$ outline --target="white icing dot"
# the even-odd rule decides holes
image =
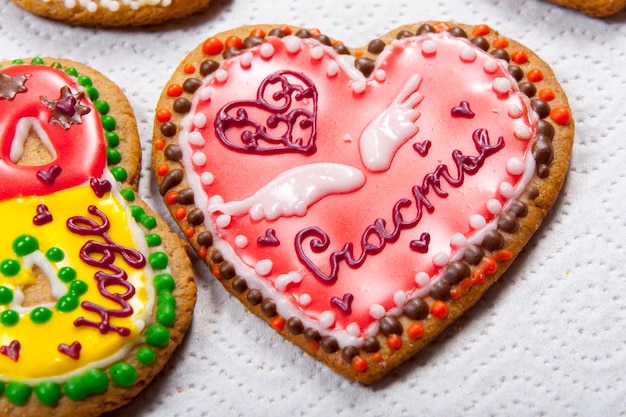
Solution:
[[[275,50],[274,46],[270,43],[263,43],[260,48],[259,51],[260,56],[265,59],[269,59],[270,58],[274,55],[275,51]]]
[[[245,69],[250,67],[253,59],[253,54],[249,51],[247,51],[241,55],[240,60],[240,66]]]
[[[353,322],[353,323],[348,324],[346,327],[346,332],[350,335],[356,337],[360,336],[361,335],[361,331],[360,326],[356,323]]]
[[[509,199],[515,196],[515,190],[513,186],[513,185],[507,182],[503,182],[502,184],[501,182],[499,189],[500,193],[504,198]]]
[[[229,75],[227,71],[221,68],[214,72],[215,79],[220,82],[225,82],[228,78]]]
[[[300,305],[304,306],[308,306],[312,301],[312,299],[310,295],[306,293],[304,293],[300,295],[299,300]]]
[[[332,326],[335,322],[336,316],[335,318],[335,314],[331,311],[327,310],[321,313],[319,319],[319,323],[322,328],[328,328]]]
[[[379,69],[374,72],[374,79],[381,83],[385,81],[387,77],[387,74],[385,70]]]
[[[189,133],[187,137],[190,144],[197,146],[204,146],[205,144],[205,140],[201,133],[197,131],[194,131]]]
[[[385,309],[382,305],[378,304],[372,304],[370,307],[369,312],[371,317],[378,320],[384,317],[386,313]]]
[[[214,175],[210,172],[206,172],[206,171],[201,174],[200,179],[203,185],[212,185],[214,181]]]
[[[461,49],[460,55],[460,59],[465,62],[469,62],[468,63],[472,62],[476,59],[477,55],[475,49],[471,47],[467,46],[466,46]]]
[[[462,247],[466,245],[468,241],[467,242],[467,238],[462,234],[463,233],[457,232],[450,239],[450,244],[455,247]]]
[[[446,265],[449,261],[449,256],[447,253],[443,252],[439,252],[434,256],[432,261],[435,266],[441,267]]]
[[[508,94],[512,87],[511,81],[509,79],[502,77],[498,77],[493,80],[492,85],[493,90],[497,93],[500,94],[505,95],[503,94]]]
[[[221,228],[224,228],[229,226],[231,222],[232,219],[230,215],[222,214],[217,217],[215,221],[217,226]]]
[[[525,169],[525,166],[523,162],[520,158],[516,157],[511,157],[507,162],[507,172],[512,175],[519,175],[523,173]]]
[[[422,44],[422,51],[424,55],[433,55],[435,54],[437,49],[437,45],[435,41],[431,40],[425,40]]]
[[[427,286],[430,282],[430,275],[425,272],[418,272],[415,276],[415,281],[417,285],[421,288]]]
[[[359,81],[354,81],[351,85],[352,91],[356,94],[361,94],[365,91],[366,87],[366,83],[365,80],[357,80]]]
[[[207,116],[203,113],[195,113],[193,117],[193,122],[194,126],[198,128],[202,128],[206,126],[207,120]]]
[[[487,210],[491,213],[495,215],[497,215],[501,213],[503,207],[501,202],[499,200],[495,199],[489,199],[486,204]]]
[[[352,136],[351,138],[350,134],[346,133],[343,138],[343,141],[348,143],[352,141]]]
[[[194,165],[201,167],[205,165],[206,165],[207,160],[206,155],[202,152],[193,152],[192,159]]]
[[[400,307],[404,305],[406,301],[406,294],[404,291],[400,290],[395,293],[393,298],[394,302],[397,307]]]
[[[291,53],[296,53],[300,51],[302,42],[301,39],[295,36],[291,35],[290,35],[283,38],[283,41],[285,45],[287,51]]]
[[[513,103],[508,105],[508,116],[514,119],[520,118],[523,114],[523,109],[518,105]]]
[[[526,126],[522,124],[521,124],[514,126],[514,131],[515,137],[521,140],[527,140],[531,139],[532,135],[532,131]]]
[[[485,227],[487,223],[485,218],[481,215],[479,214],[475,214],[471,216],[470,215],[469,223],[470,227],[474,229],[481,229]]]
[[[324,49],[320,46],[316,46],[312,48],[310,52],[311,57],[315,60],[320,60],[324,55]]]
[[[279,275],[276,281],[275,285],[277,289],[281,291],[285,291],[288,285],[292,283],[299,283],[302,281],[303,277],[301,274],[295,271],[291,271],[290,273],[284,274]]]
[[[235,245],[239,248],[243,248],[247,247],[249,242],[247,237],[244,235],[237,235],[235,239]]]
[[[483,65],[483,68],[486,73],[491,74],[495,73],[498,68],[498,62],[492,59],[488,59]]]
[[[210,100],[213,92],[213,89],[210,87],[203,87],[196,92],[196,96],[202,101],[206,101]]]
[[[331,78],[337,75],[339,71],[339,65],[334,61],[330,61],[327,66],[326,71],[328,77]]]
[[[223,197],[220,195],[214,195],[208,199],[208,207],[210,207],[212,205],[218,204],[218,205],[223,203],[224,201]],[[213,212],[216,210],[212,211]]]
[[[258,261],[255,266],[255,272],[261,276],[265,276],[267,275],[272,271],[273,267],[273,262],[269,259],[264,259],[259,261]]]
[[[93,13],[97,11],[98,7],[98,5],[94,2],[90,2],[89,4],[88,2],[87,8],[86,6],[87,11]]]

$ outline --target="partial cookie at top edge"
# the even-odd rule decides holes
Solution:
[[[548,0],[549,2],[576,10],[593,17],[607,17],[618,13],[626,7],[626,0]]]

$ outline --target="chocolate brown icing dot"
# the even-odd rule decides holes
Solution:
[[[486,233],[483,240],[482,245],[486,250],[492,251],[501,249],[504,245],[504,238],[499,232],[495,230],[491,230]]]
[[[220,64],[216,61],[210,59],[206,59],[208,60],[203,61],[200,66],[200,74],[204,76],[206,76],[218,69]]]
[[[397,33],[396,38],[396,39],[400,39],[408,37],[414,36],[414,34],[408,30],[404,29]]]
[[[337,53],[341,55],[348,55],[350,54],[350,50],[343,44],[341,43],[339,43],[333,46],[333,47],[336,52]]]
[[[532,200],[536,199],[539,195],[539,191],[536,187],[532,186],[528,186],[526,194],[529,199]]]
[[[510,60],[510,57],[507,51],[503,49],[496,49],[491,52],[491,54],[496,58],[501,59],[507,62],[511,61]]]
[[[181,97],[177,99],[176,99],[174,103],[173,108],[177,113],[184,114],[189,112],[191,108],[191,101],[185,98]]]
[[[537,126],[537,130],[539,134],[545,136],[548,140],[552,140],[554,136],[555,132],[554,126],[550,123],[544,120],[539,120]]]
[[[273,28],[268,34],[268,36],[273,36],[281,38],[285,36],[286,36],[286,34],[282,29],[278,28]]]
[[[182,158],[182,151],[179,145],[175,144],[170,144],[165,148],[164,153],[165,156],[168,160],[173,161],[180,161]]]
[[[229,264],[231,263],[225,261],[225,262],[220,263],[218,270],[219,272],[219,276],[223,279],[229,280],[235,276],[235,269],[232,264]]]
[[[243,42],[243,46],[245,49],[254,47],[255,46],[259,45],[264,42],[262,38],[258,36],[250,36],[246,38],[245,38]]]
[[[331,40],[327,35],[321,34],[314,38],[319,42],[327,46],[331,46],[332,44]]]
[[[431,285],[430,296],[437,300],[442,300],[444,301],[450,299],[450,295],[451,285],[446,282],[441,280]]]
[[[368,58],[364,57],[360,57],[355,60],[355,67],[367,77],[371,74],[374,69],[375,65],[374,61]]]
[[[515,214],[511,212],[507,212],[501,214],[498,220],[498,227],[499,229],[509,233],[513,233],[517,231],[519,227],[519,222]]]
[[[161,125],[160,130],[162,134],[166,137],[170,137],[174,136],[177,132],[177,125],[171,122],[166,122]]]
[[[462,28],[458,27],[454,26],[456,27],[452,27],[449,31],[450,34],[455,37],[468,38],[468,36],[467,34]]]
[[[471,265],[477,265],[481,261],[484,256],[484,251],[480,246],[476,245],[471,245],[466,248],[464,255],[464,261]]]
[[[294,316],[289,318],[286,323],[287,330],[292,334],[297,335],[302,334],[303,330],[304,332],[304,327],[302,321],[298,318]]]
[[[320,345],[323,351],[330,354],[335,352],[339,350],[339,345],[337,341],[334,337],[330,336],[323,336],[320,342]]]
[[[212,246],[213,242],[213,238],[211,233],[207,231],[200,232],[197,238],[197,243],[201,246],[208,247]]]
[[[243,277],[239,276],[235,276],[232,281],[232,287],[236,292],[241,293],[245,292],[248,289],[247,282]]]
[[[204,220],[204,214],[202,210],[198,208],[196,208],[189,212],[187,216],[187,221],[192,225],[196,226],[202,224]]]
[[[311,38],[312,36],[311,32],[309,30],[305,29],[301,29],[297,31],[295,35],[296,36],[300,38]]]
[[[508,67],[508,71],[511,76],[517,81],[519,82],[524,76],[524,72],[523,71],[519,66],[515,65],[509,65]]]
[[[188,93],[192,94],[202,85],[202,81],[196,78],[189,78],[183,82],[183,90],[187,92]]]
[[[380,39],[373,39],[368,45],[368,49],[367,47],[368,52],[375,54],[380,54],[384,49],[386,45],[385,42]]]
[[[535,95],[537,91],[535,85],[531,83],[527,82],[520,82],[519,85],[520,91],[528,97],[531,98]]]
[[[415,297],[411,299],[404,305],[403,312],[407,317],[413,320],[420,320],[424,319],[428,316],[429,312],[429,307],[427,303],[423,299]]]
[[[222,254],[220,251],[216,251],[212,253],[211,258],[211,259],[214,263],[218,264],[224,261],[224,259]]]
[[[447,266],[446,270],[443,275],[443,280],[449,284],[452,285],[456,284],[465,278],[470,276],[471,272],[470,268],[464,263],[460,261],[453,261]]]
[[[484,51],[488,51],[488,50],[490,46],[489,42],[483,37],[479,36],[472,39],[471,42],[473,45],[483,50]]]
[[[541,164],[537,166],[537,173],[538,177],[543,178],[545,178],[549,176],[550,170],[549,166],[544,164]]]
[[[416,31],[417,36],[418,35],[421,35],[429,33],[434,33],[435,31],[433,27],[429,24],[421,24]]]
[[[236,56],[240,53],[240,50],[237,48],[233,46],[232,46],[225,49],[222,54],[223,58],[226,59]]]
[[[403,327],[398,318],[391,316],[384,316],[380,321],[380,330],[386,337],[392,334],[396,334],[401,335],[403,331]]]
[[[262,293],[258,290],[254,289],[250,289],[246,295],[246,297],[247,301],[252,305],[257,305],[261,302],[263,298]]]
[[[186,189],[179,191],[178,195],[177,196],[177,203],[182,205],[186,205],[194,203],[194,193],[192,189],[190,188],[186,188]]]
[[[347,363],[351,363],[354,357],[358,355],[359,351],[355,346],[348,346],[342,349],[342,359]]]
[[[306,341],[310,342],[311,341],[319,341],[321,338],[321,336],[317,330],[310,328],[306,328],[304,331],[304,336]]]
[[[163,180],[159,188],[159,193],[163,196],[172,188],[176,186],[181,183],[184,177],[184,173],[182,169],[173,169],[168,172],[163,178]]]
[[[378,352],[380,349],[380,343],[378,339],[374,337],[370,336],[364,339],[362,347],[365,352],[370,353]]]
[[[539,99],[534,99],[532,100],[531,101],[531,108],[537,113],[539,117],[543,119],[549,116],[550,112],[550,106],[546,101]]]
[[[276,302],[272,299],[268,297],[267,297],[262,299],[260,309],[261,307],[261,312],[267,317],[273,317],[277,315]]]
[[[528,213],[528,206],[524,203],[518,200],[511,202],[510,206],[509,211],[519,218],[525,217]]]

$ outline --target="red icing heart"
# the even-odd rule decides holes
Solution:
[[[463,40],[441,34],[399,39],[380,54],[371,76],[367,79],[317,42],[288,37],[266,39],[265,43],[223,62],[215,75],[208,77],[198,91],[180,141],[199,207],[207,207],[206,226],[214,233],[216,248],[234,265],[239,275],[277,300],[278,311],[286,318],[297,314],[307,325],[332,334],[342,343],[376,333],[380,317],[396,314],[410,297],[427,295],[449,261],[462,257],[464,249],[492,229],[508,202],[519,194],[535,170],[531,154],[537,119],[503,63]],[[267,108],[255,105],[267,81],[288,71],[310,81],[306,88],[315,89],[317,103],[304,103],[316,109],[317,123],[310,141],[316,146],[310,153],[257,152],[260,143],[250,139],[251,148],[234,147],[224,141],[224,114],[234,108],[245,109],[245,120],[268,120]],[[242,122],[238,133],[242,138],[255,136],[259,126]],[[278,245],[264,244],[269,229]],[[284,150],[294,140],[274,142]],[[226,124],[235,125],[235,116]]]
[[[33,218],[33,224],[40,226],[49,223],[53,221],[53,217],[48,208],[45,204],[39,204],[36,209],[37,213]]]
[[[4,185],[0,189],[0,201],[21,196],[44,195],[86,183],[90,177],[101,177],[106,163],[105,143],[98,112],[92,104],[84,98],[76,99],[82,95],[76,82],[60,70],[41,65],[16,65],[0,69],[0,73],[6,78],[13,80],[11,90],[4,93],[0,91],[0,173]],[[37,135],[54,159],[42,166],[21,166],[18,162],[23,152],[23,146],[29,135]],[[66,117],[71,119],[59,120]]]
[[[19,360],[21,345],[19,341],[14,340],[8,345],[0,346],[0,354],[4,355],[16,362]]]

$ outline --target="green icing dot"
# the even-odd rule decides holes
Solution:
[[[62,64],[57,61],[56,61],[51,64],[50,63],[50,67],[57,69],[62,69]]]
[[[5,387],[5,383],[2,381],[0,381],[0,394],[1,396],[4,391]]]
[[[122,158],[121,153],[115,149],[108,147],[107,148],[107,163],[110,165],[115,165],[121,162]]]
[[[160,235],[152,233],[153,234],[148,234],[145,236],[146,240],[146,242],[150,247],[158,246],[162,243],[162,239]]]
[[[40,57],[36,57],[31,60],[31,64],[40,65],[44,64],[44,61]]]
[[[164,304],[159,306],[157,310],[156,317],[158,323],[164,326],[172,326],[176,319],[176,315],[175,306],[168,304]]]
[[[138,222],[148,229],[154,229],[157,225],[157,221],[155,217],[153,216],[147,215],[143,215],[145,216],[141,216],[138,220]]]
[[[65,256],[65,255],[62,249],[55,247],[53,247],[48,250],[45,255],[48,260],[52,262],[59,262],[63,260]]]
[[[79,303],[79,298],[72,294],[67,294],[60,297],[57,302],[56,307],[59,311],[64,312],[70,312],[74,310],[78,307]]]
[[[88,284],[83,281],[79,280],[73,280],[70,285],[70,289],[69,290],[70,294],[77,296],[79,296],[83,295],[87,292],[88,288]]]
[[[6,259],[0,263],[0,271],[4,276],[11,277],[16,275],[19,273],[21,266],[18,260],[12,259]]]
[[[176,300],[174,296],[173,296],[171,292],[165,290],[159,292],[157,300],[157,304],[158,306],[165,305],[170,305],[175,307],[176,305]]]
[[[13,291],[9,288],[4,286],[0,286],[0,304],[8,304],[12,302],[13,300],[14,295]]]
[[[146,341],[149,345],[157,347],[161,347],[165,346],[169,342],[170,338],[169,332],[167,328],[161,325],[157,324],[153,324],[148,327],[145,332],[144,335]]]
[[[99,92],[96,88],[92,87],[86,87],[85,90],[86,93],[89,98],[93,101],[97,100],[99,96]]]
[[[0,323],[1,323],[5,326],[12,326],[16,325],[19,321],[19,315],[16,311],[12,310],[4,310],[0,315]]]
[[[83,374],[69,378],[65,381],[63,389],[64,393],[72,400],[80,400],[90,395],[105,392],[108,388],[109,380],[106,374],[101,369],[92,369]]]
[[[105,132],[105,138],[108,145],[109,146],[113,148],[119,146],[120,140],[119,136],[114,132]]]
[[[13,249],[16,255],[21,256],[25,256],[34,252],[39,249],[39,245],[37,239],[31,235],[21,235],[14,240],[13,245]]]
[[[121,190],[120,189],[120,193],[127,202],[131,202],[135,200],[135,194],[133,190],[129,188],[125,188]]]
[[[58,278],[64,282],[68,283],[72,281],[77,277],[77,273],[75,269],[71,267],[66,266],[59,269],[57,273]]]
[[[93,83],[90,77],[82,75],[77,78],[78,84],[84,87],[91,86],[93,85]]]
[[[145,215],[145,212],[143,208],[139,206],[130,206],[129,209],[133,218],[137,221],[139,221],[140,217]]]
[[[124,182],[128,177],[128,174],[126,170],[122,167],[115,167],[111,169],[111,172],[115,179],[120,182]]]
[[[104,115],[105,116],[101,116],[101,121],[103,128],[107,131],[111,131],[115,129],[116,127],[116,120],[112,116]]]
[[[126,362],[120,362],[112,365],[110,371],[111,379],[118,385],[122,387],[128,387],[134,384],[137,380],[137,370],[133,366]]]
[[[30,316],[31,320],[35,323],[38,324],[42,324],[48,322],[51,318],[53,313],[50,309],[43,307],[36,307],[31,311]]]
[[[75,77],[79,76],[78,75],[78,71],[73,67],[69,67],[65,69],[65,73],[68,75]]]
[[[136,354],[137,359],[141,364],[148,365],[153,364],[156,359],[156,354],[151,348],[145,347],[139,348]]]
[[[52,382],[43,382],[35,386],[34,392],[39,401],[43,404],[50,407],[55,406],[58,402],[60,398],[61,394],[61,387],[59,384]]]
[[[21,59],[16,59],[12,61],[12,64],[16,64],[20,65],[24,63],[25,62]]]
[[[19,382],[12,381],[7,384],[5,390],[5,394],[7,398],[12,404],[20,406],[25,404],[28,400],[32,392],[32,389],[29,385]]]
[[[163,291],[167,291],[172,292],[175,287],[175,281],[171,275],[163,273],[165,274],[159,274],[154,277],[153,283],[155,290],[159,293]]]
[[[105,115],[110,111],[110,107],[109,103],[103,100],[97,100],[94,104],[96,108],[101,115]]]
[[[152,268],[158,270],[162,270],[166,268],[168,264],[168,255],[164,252],[153,252],[155,253],[151,253],[148,257],[148,261]]]

